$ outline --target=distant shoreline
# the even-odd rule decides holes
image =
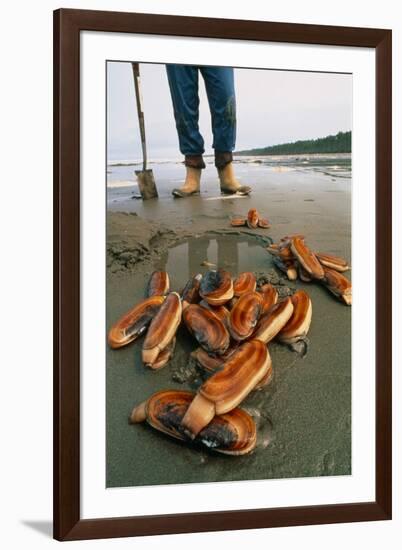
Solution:
[[[304,158],[316,156],[327,157],[331,158],[343,155],[346,157],[351,157],[351,152],[329,152],[293,153],[273,154],[275,153],[268,154],[264,153],[258,154],[252,154],[248,155],[235,152],[233,154],[234,160],[238,162],[247,162],[245,157],[268,157],[272,158],[277,157],[278,159],[285,158],[291,158],[295,157]],[[142,166],[143,161],[134,159],[132,160],[109,160],[107,164],[108,167],[113,167]],[[183,158],[177,159],[179,158],[165,159],[151,158],[147,160],[149,165],[156,164],[183,164],[184,160]],[[212,153],[202,155],[209,161],[213,162],[214,154]],[[236,158],[241,157],[243,158]]]
[[[351,153],[351,131],[346,132],[339,132],[335,135],[329,135],[321,138],[306,140],[301,140],[260,148],[249,149],[249,150],[236,151],[235,154],[239,156],[262,156],[292,154],[310,154]]]
[[[287,152],[280,153],[276,152],[269,153],[265,152],[251,152],[252,150],[248,151],[233,152],[233,156],[260,156],[269,157],[290,156],[317,155],[322,155],[351,154],[351,150],[339,151],[319,151]]]

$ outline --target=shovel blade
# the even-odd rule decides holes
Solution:
[[[149,170],[135,171],[137,178],[139,189],[143,200],[146,200],[158,197],[158,194],[155,182],[153,173],[151,169],[147,169]]]

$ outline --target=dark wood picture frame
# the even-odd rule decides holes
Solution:
[[[390,519],[392,506],[391,409],[391,260],[392,256],[391,237],[391,75],[392,35],[390,30],[251,21],[62,9],[54,12],[54,537],[59,540],[67,540],[256,528]],[[80,519],[80,78],[80,31],[94,31],[296,43],[374,48],[376,59],[376,257],[376,499],[371,502],[264,509],[100,519]]]

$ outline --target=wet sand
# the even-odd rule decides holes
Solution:
[[[212,166],[205,171],[202,196],[178,201],[169,197],[168,190],[178,183],[157,180],[161,199],[144,202],[131,199],[132,188],[111,189],[108,194],[107,285],[107,327],[143,296],[150,273],[155,269],[168,269],[172,288],[179,291],[191,275],[208,269],[199,265],[205,260],[218,264],[235,275],[245,270],[268,274],[285,293],[302,287],[310,293],[313,306],[313,317],[309,335],[310,343],[307,355],[303,358],[282,345],[273,343],[270,347],[274,370],[274,380],[267,388],[251,394],[241,405],[254,415],[258,423],[259,445],[253,454],[242,457],[230,457],[190,447],[156,432],[146,424],[130,426],[127,419],[132,407],[159,389],[196,389],[201,382],[199,374],[189,362],[189,353],[197,346],[184,329],[180,329],[174,359],[159,372],[150,372],[141,364],[141,341],[116,351],[107,349],[107,487],[223,481],[333,475],[350,475],[351,469],[351,309],[337,301],[325,288],[317,284],[289,283],[273,268],[272,257],[263,249],[270,241],[292,232],[304,233],[311,248],[350,258],[350,234],[351,228],[350,179],[321,171],[297,169],[267,169],[257,164],[238,164],[238,173],[243,183],[250,183],[255,191],[249,198],[221,198]],[[254,206],[272,222],[271,229],[230,228],[229,221],[231,214],[244,214]]]

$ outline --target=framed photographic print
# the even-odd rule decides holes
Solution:
[[[54,537],[66,540],[391,519],[391,30],[62,9],[54,12],[54,244],[55,248],[54,411]]]

